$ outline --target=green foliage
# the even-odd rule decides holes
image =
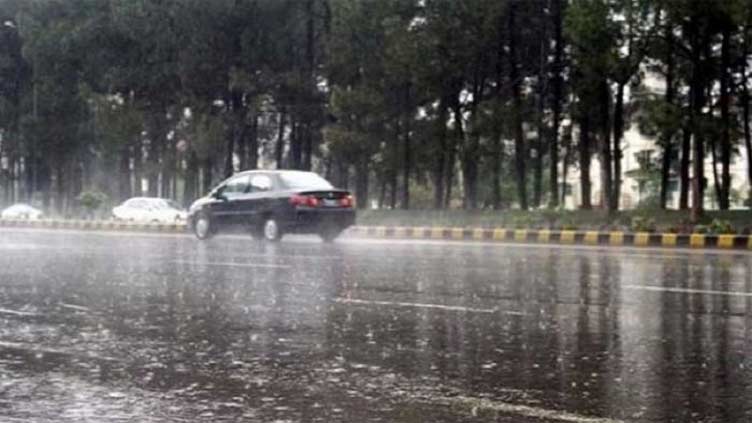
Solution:
[[[630,230],[633,232],[655,232],[656,228],[656,221],[652,218],[641,216],[635,216],[631,221]]]
[[[0,125],[2,156],[28,174],[2,176],[4,192],[16,192],[25,181],[40,180],[30,191],[44,191],[49,198],[54,179],[69,187],[96,186],[110,191],[117,179],[128,180],[149,176],[152,182],[165,181],[163,189],[181,185],[170,179],[191,175],[209,182],[254,141],[264,165],[274,162],[277,137],[281,134],[282,165],[305,166],[291,161],[294,152],[311,155],[314,170],[338,168],[343,182],[374,186],[397,181],[412,188],[416,205],[430,207],[437,178],[452,187],[453,201],[469,193],[469,180],[477,180],[478,206],[490,208],[500,190],[500,207],[516,207],[517,190],[524,179],[515,173],[515,150],[523,163],[547,165],[554,105],[564,107],[559,117],[579,124],[579,117],[590,117],[593,146],[601,145],[616,120],[613,93],[615,87],[630,87],[623,118],[637,123],[642,133],[656,139],[660,147],[674,146],[682,130],[691,130],[704,139],[715,140],[728,130],[734,143],[741,139],[741,98],[733,98],[731,124],[719,120],[717,112],[721,33],[730,33],[734,96],[742,95],[748,63],[741,48],[749,43],[748,19],[751,10],[749,1],[604,0],[536,1],[502,0],[316,0],[294,1],[254,0],[118,0],[34,1],[0,0]],[[642,210],[657,208],[660,171],[653,158],[628,175],[637,181]],[[644,70],[665,75],[669,67],[670,56],[676,96],[671,103],[648,86]],[[708,93],[708,110],[690,117],[689,89],[693,69],[702,69],[702,91]],[[565,63],[553,64],[558,5],[564,5]],[[522,116],[525,134],[540,133],[522,140],[522,149],[513,145],[518,116]],[[545,216],[547,225],[566,225],[567,216]],[[571,166],[579,145],[573,140],[567,149]],[[519,99],[509,90],[519,84]],[[111,171],[116,163],[125,176]],[[176,149],[178,137],[185,149]]]
[[[85,211],[88,216],[93,216],[95,212],[99,210],[109,199],[107,195],[101,192],[97,191],[83,191],[78,195],[77,200],[79,204]]]
[[[708,232],[714,234],[732,234],[736,233],[736,232],[732,225],[729,221],[716,218],[712,220],[708,227]]]

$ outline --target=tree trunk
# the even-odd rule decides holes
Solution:
[[[239,126],[239,130],[237,134],[236,145],[236,153],[238,157],[238,167],[240,171],[248,170],[248,164],[249,134],[251,130],[250,126],[246,120],[246,116],[242,116],[238,121]]]
[[[117,199],[121,202],[131,197],[132,197],[130,163],[130,150],[128,147],[121,149],[118,162],[118,195]]]
[[[601,191],[601,203],[602,207],[607,209],[609,213],[613,212],[612,205],[613,195],[612,197],[613,179],[611,145],[611,141],[610,136],[611,132],[610,117],[610,98],[611,94],[608,82],[605,78],[600,82],[600,100],[601,106],[600,115],[601,119],[600,126],[600,130],[602,135],[600,160],[602,184]]]
[[[701,67],[702,57],[702,46],[699,45],[696,22],[693,22],[693,32],[690,36],[692,62],[692,73],[690,87],[690,125],[693,135],[693,166],[691,219],[694,223],[698,222],[703,213],[704,191],[704,144],[699,127],[699,121],[701,116],[704,103],[704,88],[702,71]]]
[[[501,180],[502,174],[502,158],[503,154],[502,131],[502,124],[500,120],[494,124],[494,132],[492,136],[492,172],[492,206],[494,210],[500,210],[502,207]]]
[[[562,0],[552,0],[552,6],[555,44],[552,85],[553,95],[552,101],[553,117],[551,135],[549,143],[549,189],[550,193],[549,206],[555,208],[559,206],[558,174],[559,148],[559,134],[561,118],[561,111],[563,100],[562,75],[562,59],[564,47],[562,24],[563,19]]]
[[[183,195],[183,205],[187,207],[195,200],[197,196],[196,190],[198,182],[198,160],[195,151],[191,150],[186,160],[186,170]]]
[[[247,143],[248,145],[248,150],[246,168],[252,170],[258,168],[259,152],[258,132],[259,124],[259,115],[258,110],[254,110],[249,130],[249,135]]]
[[[397,208],[399,185],[399,174],[400,148],[402,136],[402,125],[399,118],[394,120],[394,129],[395,131],[394,138],[391,142],[391,160],[387,167],[389,175],[390,195],[390,206],[393,210]]]
[[[457,144],[462,142],[464,138],[464,132],[462,122],[462,120],[457,120],[455,112],[455,121],[454,125],[455,135],[448,146],[448,152],[446,166],[446,194],[444,199],[445,203],[445,208],[448,209],[451,207],[452,195],[456,162]]]
[[[744,140],[748,163],[747,164],[747,179],[749,186],[748,198],[747,199],[749,208],[752,208],[752,129],[750,123],[750,96],[748,83],[747,68],[748,49],[747,38],[748,34],[745,34],[745,39],[743,47],[743,56],[745,60],[742,66],[742,116],[743,122]]]
[[[448,104],[445,94],[440,101],[436,126],[439,150],[435,160],[434,177],[434,200],[433,204],[435,209],[440,209],[444,207],[444,180],[446,153],[447,123],[448,115],[447,110]]]
[[[380,178],[378,181],[379,190],[378,205],[378,209],[382,209],[385,203],[388,183],[386,178]]]
[[[159,149],[153,136],[151,137],[148,158],[148,165],[149,167],[147,171],[148,185],[148,195],[152,197],[157,197],[159,189]]]
[[[660,202],[659,206],[662,210],[667,208],[668,194],[670,178],[671,164],[673,153],[673,132],[661,133],[661,137],[663,152],[661,171]],[[666,24],[664,31],[664,36],[666,37],[668,47],[666,57],[665,94],[664,101],[670,108],[674,103],[675,89],[674,82],[675,66],[673,50],[673,29],[670,24]]]
[[[312,161],[314,138],[314,116],[311,112],[315,106],[315,100],[317,95],[316,66],[317,59],[316,52],[316,20],[315,0],[306,0],[306,49],[307,79],[308,95],[304,97],[307,104],[305,104],[306,110],[303,120],[304,135],[301,140],[302,144],[301,159],[297,161],[298,166],[295,168],[310,171],[312,168]]]
[[[539,9],[540,16],[542,24],[539,30],[540,43],[539,44],[539,59],[537,77],[536,122],[537,132],[537,137],[535,149],[536,153],[535,159],[533,163],[534,170],[533,193],[533,200],[532,204],[534,208],[540,207],[542,200],[543,183],[542,179],[543,173],[543,160],[545,153],[545,147],[546,127],[544,117],[546,101],[548,90],[546,72],[548,62],[550,39],[548,33],[548,26],[545,18],[546,12],[546,2],[541,2]]]
[[[730,65],[730,48],[731,30],[729,25],[724,25],[721,49],[720,91],[721,125],[722,123],[721,143],[720,150],[722,171],[719,194],[719,208],[722,210],[728,210],[730,206],[730,199],[731,177],[730,173],[731,151],[731,139],[730,132],[731,126],[729,106],[730,102],[730,75],[729,71]]]
[[[276,168],[280,169],[284,168],[283,160],[284,152],[284,142],[286,122],[286,109],[283,105],[279,113],[278,122],[278,129],[275,153]]]
[[[310,171],[312,167],[313,141],[314,135],[311,122],[305,124],[304,129],[305,127],[302,149],[302,159],[300,165],[300,170]]]
[[[710,139],[710,143],[711,161],[713,180],[713,185],[715,196],[715,206],[720,206],[722,202],[723,192],[723,188],[721,184],[718,172],[717,144],[717,143],[714,139]]]
[[[521,84],[518,66],[516,32],[517,34],[516,22],[517,2],[512,2],[509,7],[508,18],[509,42],[509,75],[513,105],[513,126],[515,150],[515,172],[519,205],[522,210],[528,210],[527,197],[526,165],[527,157],[527,150],[525,144],[522,122],[522,113]]]
[[[203,183],[202,192],[207,193],[211,190],[213,183],[213,161],[211,157],[204,160],[203,177]]]
[[[562,174],[560,196],[558,200],[562,205],[566,205],[567,185],[567,181],[568,175],[569,165],[571,161],[571,156],[574,154],[572,146],[571,132],[569,132],[569,135],[565,137],[562,137],[562,141],[564,152],[562,160]],[[560,194],[557,190],[557,196]]]
[[[174,193],[171,191],[172,181],[175,176],[174,172],[176,159],[176,152],[173,143],[166,140],[164,147],[162,149],[161,174],[161,196],[167,198],[174,198]]]
[[[363,157],[358,160],[358,163],[356,177],[356,189],[357,207],[360,209],[367,209],[369,200],[369,161],[367,157]]]
[[[411,85],[408,83],[405,90],[405,108],[404,119],[405,119],[403,131],[404,141],[403,179],[402,202],[402,209],[410,209],[410,189],[409,187],[412,162],[411,151],[411,123],[412,117],[411,94]]]
[[[670,178],[671,161],[673,152],[670,140],[668,143],[664,144],[663,153],[661,160],[661,172],[660,195],[659,207],[665,210],[667,207],[668,193]]]
[[[453,107],[454,111],[454,117],[456,140],[457,145],[462,145],[465,141],[466,135],[463,122],[463,116],[460,103],[458,96],[454,101]],[[460,158],[461,165],[463,173],[463,208],[468,208],[468,184],[466,180],[468,176],[465,168],[466,158],[463,154]]]
[[[65,188],[68,184],[64,177],[66,176],[65,167],[66,167],[64,163],[60,163],[58,167],[56,182],[56,199],[57,209],[60,214],[65,217],[69,217],[67,214],[65,196]]]
[[[234,152],[235,136],[236,135],[232,134],[226,138],[227,145],[225,154],[224,169],[224,177],[226,178],[230,176],[234,173],[234,164],[233,162]],[[230,131],[234,133],[234,130]]]
[[[162,170],[162,166],[160,162],[164,153],[167,133],[167,110],[161,105],[155,107],[151,112],[152,113],[148,136],[150,141],[148,153],[148,167],[147,171],[149,196],[156,197],[160,195],[160,170]]]
[[[590,126],[589,117],[585,114],[580,119],[580,140],[579,145],[580,167],[581,208],[587,210],[592,209],[591,194],[590,164],[591,160],[590,141]]]
[[[290,140],[289,165],[293,169],[301,169],[302,163],[302,149],[301,140],[303,136],[303,124],[297,120],[297,118],[293,116],[291,120],[291,124],[292,130]]]
[[[613,188],[610,203],[610,210],[615,211],[619,210],[621,197],[622,185],[622,165],[623,153],[621,143],[623,139],[624,131],[624,106],[625,84],[621,82],[617,85],[617,90],[614,108],[613,149]]]
[[[133,196],[143,196],[143,177],[144,179],[143,170],[143,141],[139,135],[133,147],[133,158],[134,166],[133,173],[134,185]]]
[[[682,137],[681,155],[680,164],[680,187],[679,210],[689,210],[689,195],[691,183],[690,176],[690,165],[692,130],[684,127]]]

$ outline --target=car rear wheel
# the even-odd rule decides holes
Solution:
[[[263,227],[263,236],[266,241],[275,242],[280,240],[282,236],[282,232],[280,227],[276,220],[270,217],[265,220]]]
[[[214,234],[214,229],[210,217],[205,213],[200,213],[197,217],[193,225],[194,233],[198,239],[203,240],[211,238]]]

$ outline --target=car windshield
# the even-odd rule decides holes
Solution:
[[[333,187],[330,183],[321,177],[314,173],[306,172],[289,172],[280,174],[283,184],[290,189],[332,189]]]

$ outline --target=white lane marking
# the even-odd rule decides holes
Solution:
[[[183,264],[188,264],[209,266],[230,267],[255,268],[273,268],[284,269],[291,268],[291,265],[268,264],[252,263],[246,263],[224,262],[201,262],[186,260],[173,260],[172,263]]]
[[[461,403],[467,406],[472,406],[474,414],[479,410],[492,410],[515,415],[539,419],[554,420],[573,423],[625,423],[624,421],[610,418],[590,417],[562,411],[540,408],[531,406],[519,405],[480,398],[459,396],[445,399],[451,403]]]
[[[87,312],[91,310],[87,307],[71,304],[64,303],[60,303],[59,305],[64,308],[71,309],[73,310]]]
[[[19,316],[39,316],[39,314],[35,313],[19,311],[7,309],[4,309],[0,308],[0,314],[12,315]]]
[[[0,341],[0,348],[22,351],[37,354],[45,354],[62,355],[80,358],[85,358],[103,361],[114,362],[118,362],[121,360],[111,357],[97,355],[90,352],[82,353],[75,351],[69,351],[60,349],[40,347],[32,344]]]
[[[752,293],[745,292],[729,291],[707,290],[680,288],[653,286],[629,285],[622,285],[625,289],[650,291],[659,292],[683,293],[690,294],[717,295],[723,296],[752,297]]]
[[[513,315],[524,315],[524,313],[511,311],[503,311],[495,309],[481,309],[458,306],[452,306],[436,304],[417,303],[399,302],[379,301],[355,299],[338,297],[339,298],[335,298],[335,302],[343,304],[372,305],[376,305],[400,307],[408,307],[419,308],[436,309],[452,311],[479,313],[497,313]]]

